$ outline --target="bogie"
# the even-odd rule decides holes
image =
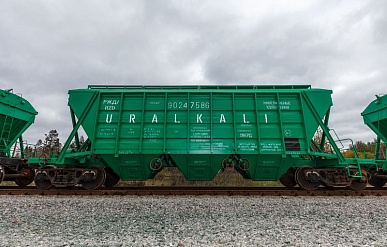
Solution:
[[[96,189],[100,187],[105,183],[106,177],[106,173],[105,169],[99,166],[91,166],[87,168],[58,168],[54,166],[48,165],[44,167],[39,169],[38,168],[35,179],[35,183],[38,188],[47,190],[53,187],[72,187],[78,185],[82,185],[86,189],[91,190]]]
[[[324,169],[322,168],[318,169],[307,166],[303,166],[296,169],[295,179],[299,187],[305,190],[314,190],[318,189],[322,185],[328,188],[343,187],[348,186],[351,190],[359,191],[365,189],[368,183],[368,175],[366,171],[362,169],[362,176],[358,175],[361,173],[356,169],[351,169],[349,175],[347,169],[343,168],[339,169],[332,168]]]

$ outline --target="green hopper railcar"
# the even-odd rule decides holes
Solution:
[[[382,96],[376,96],[376,99],[370,103],[367,107],[362,113],[364,123],[372,129],[376,133],[377,137],[375,150],[375,154],[376,164],[368,169],[370,175],[369,182],[372,185],[376,187],[382,187],[386,184],[387,180],[387,167],[386,150],[382,149],[381,146],[382,140],[386,145],[387,141],[387,95]]]
[[[355,190],[362,190],[367,184],[367,175],[361,167],[375,164],[375,160],[359,159],[345,159],[330,133],[328,122],[332,103],[331,90],[315,89],[308,85],[257,86],[253,85],[237,86],[107,86],[97,85],[82,89],[70,90],[68,103],[72,117],[73,129],[61,152],[56,158],[41,157],[28,161],[32,165],[39,165],[35,182],[39,188],[48,189],[54,186],[73,186],[80,183],[87,189],[95,189],[102,185],[113,186],[120,180],[145,180],[153,178],[163,167],[178,167],[187,180],[212,180],[220,172],[235,168],[245,179],[273,181],[280,181],[286,186],[291,187],[298,184],[302,189],[315,190],[321,185],[330,186],[348,186]],[[82,128],[88,138],[83,144],[79,143],[78,132]],[[73,140],[77,148],[71,151],[67,150]],[[321,133],[320,142],[316,140],[317,133]]]
[[[0,183],[5,180],[15,181],[18,185],[23,186],[30,184],[34,179],[35,174],[33,169],[29,168],[27,164],[27,160],[25,159],[23,141],[22,135],[27,128],[34,122],[37,113],[30,103],[25,99],[13,93],[12,90],[0,90]],[[19,140],[20,153],[20,157],[13,157],[15,153],[16,143]]]

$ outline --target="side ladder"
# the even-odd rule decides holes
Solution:
[[[16,111],[16,105],[12,106],[14,105],[9,104],[7,109],[4,115],[5,115],[4,122],[2,128],[0,137],[2,142],[7,149],[6,152],[9,152],[9,148],[6,147],[9,145],[10,145],[10,138],[13,124]]]

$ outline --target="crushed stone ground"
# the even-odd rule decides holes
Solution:
[[[0,246],[186,246],[387,246],[387,240],[384,236],[387,231],[387,213],[386,206],[387,198],[381,197],[280,197],[206,196],[108,196],[104,197],[84,196],[0,196],[2,208],[0,212]]]

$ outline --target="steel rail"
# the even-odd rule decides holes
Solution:
[[[327,189],[323,188],[313,191],[306,191],[298,188],[272,187],[161,187],[157,186],[135,187],[123,187],[103,188],[96,190],[86,190],[81,187],[65,188],[60,188],[48,190],[42,190],[32,186],[29,186],[22,188],[15,186],[0,186],[0,195],[60,195],[97,196],[125,196],[129,195],[146,196],[151,196],[156,195],[161,196],[180,195],[192,195],[196,196],[200,195],[223,196],[387,196],[387,188],[379,188],[369,187],[362,191],[355,191],[345,188]]]

